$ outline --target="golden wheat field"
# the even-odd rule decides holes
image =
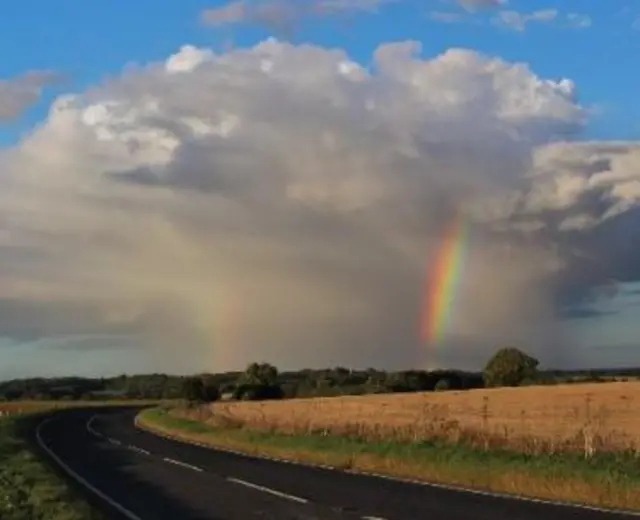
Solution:
[[[480,444],[486,447],[506,447],[531,452],[583,451],[590,454],[600,451],[640,450],[640,382],[616,382],[610,383],[583,384],[426,393],[398,394],[285,400],[281,401],[216,403],[189,413],[190,417],[221,425],[294,433],[314,433],[355,436],[372,440],[400,440],[404,441],[439,440]]]

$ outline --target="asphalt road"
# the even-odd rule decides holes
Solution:
[[[69,410],[57,414],[40,424],[35,431],[41,448],[56,464],[61,464],[73,482],[115,519],[142,520],[387,520],[612,520],[638,517],[627,514],[612,514],[592,510],[482,495],[341,472],[253,458],[189,445],[166,439],[138,430],[134,424],[135,410]]]

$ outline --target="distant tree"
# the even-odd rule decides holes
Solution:
[[[536,379],[538,365],[539,361],[516,348],[509,347],[498,350],[484,368],[483,375],[485,386],[489,387],[512,386],[518,386],[527,380],[532,380]]]
[[[182,393],[183,398],[193,403],[208,403],[216,401],[220,398],[220,394],[219,389],[212,377],[207,375],[203,375],[199,376],[191,376],[184,379],[183,384]]]
[[[241,384],[252,385],[274,385],[277,381],[278,375],[278,371],[276,367],[268,363],[251,363],[240,377]]]
[[[183,385],[183,398],[191,402],[202,402],[204,393],[204,386],[202,378],[194,376],[185,378]]]
[[[209,403],[214,402],[220,399],[221,392],[219,386],[218,386],[214,377],[210,375],[205,375],[201,377],[202,383],[202,390],[201,401]]]
[[[284,393],[282,389],[279,385],[243,385],[238,386],[234,392],[234,399],[239,400],[262,400],[281,399],[284,397]]]
[[[278,371],[276,367],[268,363],[251,363],[244,372],[239,376],[234,395],[234,399],[245,400],[255,400],[280,399],[284,397],[284,393],[278,382]]]
[[[434,388],[435,391],[446,391],[451,389],[451,384],[449,380],[450,379],[443,378],[439,380],[438,380]]]

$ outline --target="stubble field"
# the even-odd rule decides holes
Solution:
[[[462,442],[487,449],[504,448],[530,453],[584,452],[586,456],[601,452],[624,451],[640,452],[640,381],[459,391],[341,397],[259,402],[221,402],[202,408],[181,413],[216,426],[244,427],[252,429],[293,434],[316,434],[345,436],[374,441],[442,441],[455,444]]]

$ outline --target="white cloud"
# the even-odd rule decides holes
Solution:
[[[307,18],[326,17],[361,12],[376,13],[383,4],[391,3],[397,0],[314,0],[302,2],[298,0],[235,0],[219,7],[207,9],[202,12],[201,17],[205,24],[214,27],[242,24],[251,24],[260,25],[279,32],[292,30],[299,23]]]
[[[585,29],[591,27],[593,23],[591,17],[585,14],[579,13],[569,13],[566,15],[566,19],[570,27],[581,29]]]
[[[468,11],[475,11],[481,9],[495,8],[506,5],[508,4],[508,0],[456,0],[459,5]]]
[[[465,20],[465,15],[461,13],[456,12],[444,11],[433,11],[427,14],[431,20],[443,23],[459,23]]]
[[[592,21],[588,15],[574,12],[565,15],[560,13],[557,9],[544,9],[535,11],[531,13],[524,13],[513,10],[503,10],[496,15],[493,20],[495,24],[503,26],[519,32],[524,32],[530,23],[549,24],[559,22],[565,23],[567,27],[575,29],[585,29],[591,27]]]
[[[32,71],[10,79],[0,80],[0,122],[13,120],[20,116],[28,107],[37,102],[41,95],[44,88],[48,86],[59,82],[61,78],[58,74],[48,71]]]
[[[632,143],[566,143],[585,127],[588,111],[577,102],[572,81],[539,79],[529,68],[458,48],[423,60],[414,41],[380,46],[370,70],[354,62],[342,51],[270,41],[224,54],[186,46],[167,60],[123,75],[80,95],[62,97],[52,106],[48,119],[26,139],[0,156],[4,187],[0,192],[0,288],[0,335],[27,340],[59,335],[127,335],[149,346],[149,370],[171,370],[178,360],[197,369],[227,369],[260,358],[285,366],[344,364],[357,365],[417,366],[430,354],[418,336],[425,266],[437,249],[442,232],[458,210],[470,221],[472,237],[451,330],[450,347],[439,354],[447,365],[479,364],[498,341],[522,342],[553,363],[546,340],[560,333],[554,303],[565,273],[583,273],[576,250],[591,258],[601,254],[599,235],[590,233],[632,212],[638,201],[637,146]],[[613,245],[600,264],[622,266],[627,250]],[[577,232],[584,240],[572,243]]]
[[[530,13],[523,13],[513,10],[506,10],[499,12],[495,19],[495,23],[496,23],[514,30],[521,32],[525,31],[528,24],[533,23],[550,23],[556,20],[558,16],[558,9],[546,9],[544,10],[540,10]]]

